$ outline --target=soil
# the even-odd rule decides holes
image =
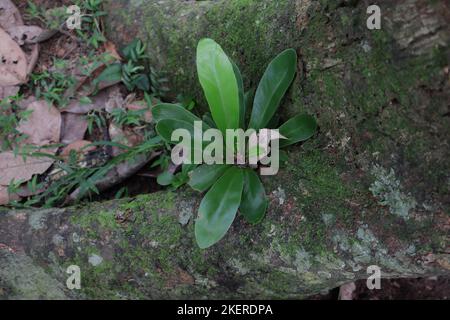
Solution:
[[[434,277],[430,278],[404,279],[381,279],[381,290],[369,290],[366,285],[366,281],[362,280],[356,282],[356,289],[353,294],[353,299],[356,300],[450,300],[450,278],[438,277]],[[313,296],[308,299],[315,300],[338,300],[339,288],[335,288],[326,294]]]

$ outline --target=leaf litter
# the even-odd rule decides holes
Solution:
[[[50,185],[68,174],[66,166],[73,166],[73,159],[80,168],[86,166],[100,153],[103,157],[121,160],[108,167],[103,176],[94,183],[98,190],[106,190],[135,174],[150,161],[160,155],[160,152],[139,152],[131,159],[124,157],[127,151],[118,145],[132,148],[142,143],[145,132],[145,126],[152,123],[152,115],[146,100],[137,100],[135,94],[125,95],[122,84],[120,64],[122,58],[112,41],[107,41],[103,47],[103,58],[86,64],[80,62],[80,58],[74,54],[64,73],[74,80],[74,85],[67,88],[62,94],[69,102],[66,106],[56,105],[31,94],[17,101],[18,110],[28,113],[27,117],[20,120],[16,129],[21,138],[13,150],[3,150],[0,154],[0,206],[46,192]],[[45,41],[57,33],[40,27],[25,25],[19,12],[10,0],[0,0],[0,94],[0,100],[9,99],[19,93],[23,84],[27,83],[30,75],[38,64],[41,71],[56,71],[55,67],[45,66],[53,64],[47,57],[40,61],[40,42]],[[141,115],[140,126],[120,123],[116,124],[113,114],[119,112],[137,112]],[[104,128],[97,128],[94,133],[88,133],[88,118],[93,112],[106,115],[108,119]],[[75,201],[86,195],[86,189],[78,187],[66,198],[66,202]],[[110,142],[117,145],[109,146],[99,145],[96,141]],[[57,56],[69,54],[63,50],[57,51]],[[160,102],[152,97],[151,103],[155,104]]]

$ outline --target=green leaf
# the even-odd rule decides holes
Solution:
[[[187,122],[193,125],[195,121],[201,121],[201,119],[196,116],[189,111],[179,105],[174,104],[170,104],[164,103],[166,104],[159,104],[153,107],[152,110],[153,118],[155,122],[160,122],[158,121],[169,119],[173,119]]]
[[[230,167],[224,174],[212,187],[205,196],[200,204],[198,218],[195,224],[195,234],[197,243],[200,248],[204,249],[213,245],[223,238],[229,229],[234,220],[241,201],[242,193],[244,182],[242,169],[235,167]]]
[[[317,129],[317,123],[314,117],[309,115],[299,115],[293,118],[292,118],[281,126],[279,129],[280,134],[287,138],[287,139],[280,140],[280,147],[285,147],[298,142],[304,141],[312,137],[315,133]]]
[[[239,91],[237,82],[232,63],[219,45],[213,39],[203,39],[198,43],[197,54],[197,69],[200,83],[203,89],[211,111],[214,120],[220,130],[225,133],[226,129],[235,129],[239,128],[240,114]]]
[[[162,173],[157,177],[157,183],[162,186],[167,186],[171,184],[174,181],[175,177],[171,172],[167,171],[166,171]]]
[[[158,122],[156,126],[156,130],[159,135],[167,142],[171,144],[175,144],[178,142],[174,141],[175,142],[171,141],[172,134],[174,130],[179,129],[185,129],[189,131],[191,135],[191,136],[194,140],[194,127],[193,123],[188,122],[176,119],[163,119]]]
[[[148,76],[144,74],[141,74],[136,78],[135,83],[138,89],[144,91],[149,91],[150,89],[150,82]]]
[[[229,167],[229,166],[223,164],[205,165],[200,166],[194,170],[191,174],[191,176],[188,184],[195,190],[200,192],[204,192],[210,188],[224,173]]]
[[[243,190],[242,201],[239,210],[244,217],[247,221],[253,224],[259,223],[263,218],[267,209],[268,205],[268,200],[265,192],[264,187],[259,177],[254,170],[250,169],[244,169],[244,186]]]
[[[118,63],[115,63],[108,66],[93,82],[93,83],[95,87],[100,86],[105,86],[108,84],[114,84],[120,82],[122,78],[122,64]]]
[[[239,122],[240,128],[244,129],[245,125],[246,108],[245,99],[245,94],[243,80],[241,73],[238,67],[234,62],[235,61],[231,61],[233,66],[233,68],[237,82],[239,95],[240,118]]]
[[[297,56],[296,51],[292,49],[288,49],[280,54],[270,63],[263,76],[260,82],[257,90],[255,96],[249,127],[256,130],[265,128],[272,118],[277,110],[283,97],[284,97],[294,78],[297,66]]]

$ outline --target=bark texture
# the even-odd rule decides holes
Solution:
[[[450,154],[449,7],[444,1],[373,1],[382,8],[382,30],[367,30],[366,25],[368,1],[255,0],[197,1],[110,0],[107,4],[109,36],[121,45],[138,36],[147,43],[152,64],[168,74],[173,95],[181,92],[192,95],[200,102],[200,109],[207,109],[195,73],[195,49],[199,39],[206,36],[216,39],[239,65],[245,78],[246,88],[256,87],[266,65],[276,54],[289,47],[296,48],[300,58],[298,75],[279,114],[282,120],[301,112],[316,114],[321,129],[314,139],[289,149],[289,158],[278,176],[263,179],[271,201],[268,214],[260,225],[251,226],[238,217],[228,235],[217,245],[205,251],[197,249],[193,237],[193,224],[200,196],[186,189],[176,193],[158,193],[129,200],[87,205],[78,208],[0,213],[0,297],[127,298],[301,298],[366,276],[367,265],[378,265],[385,277],[412,277],[449,274],[450,186]],[[65,269],[72,263],[81,267],[83,288],[79,291],[67,291]]]

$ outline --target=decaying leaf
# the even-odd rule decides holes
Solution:
[[[79,100],[73,101],[65,108],[61,111],[65,112],[77,114],[86,114],[92,111],[97,110],[106,109],[109,104],[112,106],[116,106],[118,102],[117,102],[115,97],[116,95],[116,89],[113,87],[102,91],[98,94],[91,98],[90,97],[91,103],[83,103]]]
[[[108,99],[106,102],[105,106],[105,110],[110,113],[115,109],[120,108],[120,109],[124,108],[125,101],[118,85],[115,85],[107,90],[109,95]]]
[[[106,52],[114,58],[119,61],[123,60],[122,59],[122,58],[118,52],[116,47],[114,43],[110,41],[107,41],[104,46]]]
[[[143,138],[142,136],[137,134],[130,129],[123,129],[112,123],[111,123],[109,127],[109,133],[111,141],[115,142],[131,147],[135,146],[142,142]],[[113,156],[117,156],[123,152],[123,150],[117,147],[113,147]]]
[[[44,101],[39,100],[32,103],[26,109],[32,111],[31,115],[25,120],[21,120],[17,129],[20,133],[27,135],[27,137],[24,142],[30,144],[37,146],[42,146],[59,143],[60,139],[61,125],[61,115],[58,109]]]
[[[135,101],[127,105],[127,109],[130,110],[135,111],[139,111],[144,109],[147,110],[144,114],[143,119],[144,117],[145,122],[150,123],[152,122],[153,118],[151,110],[148,107],[147,103],[144,101]]]
[[[6,30],[7,32],[14,41],[21,46],[25,44],[35,44],[39,42],[41,38],[41,35],[46,31],[41,28],[37,26],[15,26]]]
[[[7,187],[3,186],[0,185],[0,205],[6,205],[15,200],[19,200],[20,198],[19,196],[14,194],[10,194]]]
[[[353,294],[356,289],[356,286],[354,282],[350,282],[352,283],[348,283],[341,286],[339,292],[339,300],[353,300]]]
[[[7,186],[14,180],[24,182],[29,181],[34,175],[43,173],[48,170],[55,160],[46,156],[27,156],[25,161],[21,155],[16,155],[12,152],[8,151],[0,153],[0,185]],[[53,155],[57,149],[50,150],[45,149],[42,153]]]
[[[19,86],[9,86],[1,87],[0,85],[0,100],[2,100],[8,97],[14,96],[15,95],[19,92],[20,88]]]
[[[16,6],[9,0],[0,0],[0,27],[4,29],[7,29],[16,26],[21,26],[24,24],[20,13]]]
[[[97,148],[96,147],[91,145],[92,143],[91,141],[83,140],[79,140],[70,144],[62,150],[61,157],[64,159],[68,159],[70,155],[71,152],[74,151],[78,154],[85,154],[89,152],[93,151]]]
[[[39,57],[39,44],[34,44],[24,49],[30,49],[24,51],[27,59],[27,73],[28,75],[32,73],[35,67]]]
[[[20,84],[25,83],[27,79],[27,69],[28,65],[27,60],[25,54],[16,42],[12,40],[10,36],[2,29],[0,27],[0,86],[12,86]]]
[[[83,115],[72,113],[63,113],[62,115],[61,138],[61,142],[65,144],[70,144],[76,141],[83,139],[86,131],[88,127],[88,123],[85,115]]]

